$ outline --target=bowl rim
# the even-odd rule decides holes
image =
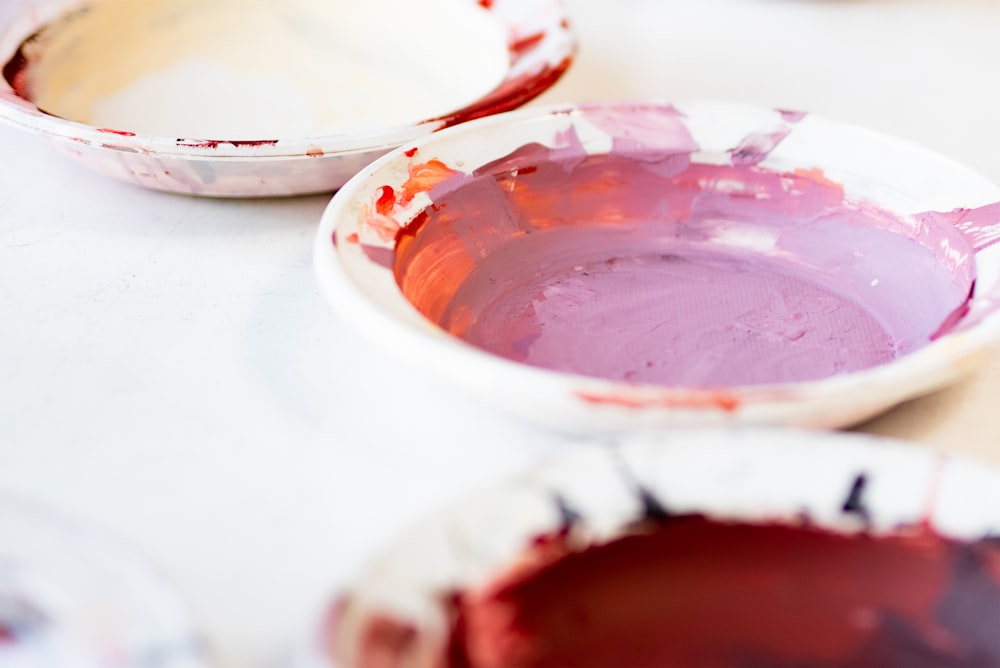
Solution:
[[[563,76],[577,55],[578,44],[564,0],[461,0],[480,7],[496,18],[507,32],[508,65],[503,79],[491,91],[464,106],[427,119],[363,131],[288,138],[179,138],[98,127],[48,114],[17,93],[5,77],[0,76],[0,121],[59,140],[116,151],[198,160],[243,160],[261,158],[337,157],[387,151],[403,143],[460,123],[517,108],[545,92]],[[19,48],[33,33],[19,36],[13,53],[0,54],[4,64],[15,58]],[[534,10],[521,15],[525,3]]]
[[[314,244],[314,268],[320,287],[331,305],[369,335],[425,368],[460,384],[469,384],[464,370],[473,363],[498,386],[512,383],[521,388],[531,387],[534,395],[571,392],[593,408],[667,409],[676,414],[709,415],[731,420],[739,414],[747,422],[794,424],[802,426],[846,426],[952,381],[967,372],[974,356],[1000,346],[1000,309],[965,329],[949,332],[908,354],[876,367],[809,381],[734,386],[707,390],[688,387],[630,383],[534,367],[494,355],[451,335],[419,313],[395,286],[410,312],[406,318],[385,309],[358,285],[358,279],[348,273],[341,258],[342,248],[331,240],[341,229],[341,219],[357,218],[351,209],[391,178],[380,177],[392,167],[407,161],[415,148],[419,154],[430,155],[435,145],[522,123],[577,114],[610,106],[651,106],[680,108],[683,113],[732,113],[767,110],[759,105],[703,99],[699,100],[608,100],[519,109],[453,127],[395,149],[356,173],[335,195],[323,213]],[[1000,186],[949,157],[906,139],[809,113],[810,121],[928,159],[963,175],[975,187],[1000,201]],[[814,415],[831,402],[853,395],[858,406],[862,397],[873,406],[857,419],[824,421]],[[800,419],[803,411],[808,411],[813,417]]]

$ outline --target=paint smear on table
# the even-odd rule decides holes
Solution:
[[[749,135],[730,152],[729,161],[708,164],[691,160],[698,148],[678,112],[668,107],[637,107],[630,109],[586,109],[584,118],[613,137],[610,152],[589,155],[572,128],[547,146],[532,143],[467,174],[441,164],[434,179],[418,184],[432,203],[404,226],[393,215],[415,195],[382,190],[365,224],[380,227],[384,238],[396,238],[392,264],[399,287],[421,313],[457,337],[504,358],[548,369],[630,382],[707,388],[816,380],[878,366],[917,350],[958,325],[975,291],[974,250],[995,240],[1000,214],[996,206],[969,211],[904,215],[845,198],[844,188],[817,169],[775,171],[760,164],[802,118],[802,114],[782,112],[779,125]],[[977,224],[956,225],[956,216]]]
[[[510,56],[505,31],[480,4],[461,0],[432,0],[416,3],[405,0],[143,0],[90,0],[79,9],[44,28],[26,42],[4,73],[20,94],[50,114],[96,126],[162,136],[210,138],[302,137],[357,132],[414,123],[460,109],[494,90],[507,74]]]
[[[589,666],[972,666],[998,665],[1000,655],[1000,545],[986,541],[968,544],[944,539],[928,529],[917,528],[883,536],[838,534],[808,527],[723,523],[692,514],[653,520],[605,544],[583,545],[567,531],[538,538],[507,572],[497,574],[489,583],[460,592],[453,600],[453,627],[445,666],[507,667],[564,665]]]

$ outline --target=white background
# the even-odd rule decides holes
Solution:
[[[571,443],[482,406],[376,349],[333,313],[317,293],[310,260],[314,231],[329,196],[263,201],[202,200],[149,192],[105,180],[59,158],[44,141],[3,126],[0,130],[0,487],[44,502],[119,534],[153,559],[191,603],[222,668],[279,666],[338,582],[400,527],[461,492],[547,453],[573,448]],[[915,140],[959,160],[1000,183],[1000,2],[985,0],[570,0],[582,49],[572,70],[555,88],[533,104],[613,98],[713,98],[804,110]],[[960,385],[902,407],[862,428],[1000,461],[997,432],[1000,358]]]

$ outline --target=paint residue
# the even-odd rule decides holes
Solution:
[[[386,240],[395,239],[394,272],[403,293],[428,318],[469,343],[510,360],[559,371],[637,383],[712,388],[815,380],[878,366],[916,350],[960,324],[975,284],[973,249],[995,240],[1000,204],[960,213],[905,216],[845,199],[844,188],[817,169],[775,171],[760,164],[803,116],[785,111],[777,128],[751,134],[731,152],[731,165],[691,162],[697,147],[675,108],[652,106],[587,109],[587,120],[613,137],[609,154],[587,155],[573,129],[558,136],[552,148],[531,143],[466,175],[435,160],[415,167],[403,189],[427,193],[432,203],[406,225],[380,212],[368,222]],[[401,207],[413,197],[403,193],[393,201]]]
[[[969,666],[996,665],[1000,656],[1000,550],[986,542],[967,544],[951,541],[920,527],[885,535],[843,535],[807,527],[717,522],[694,514],[652,520],[605,544],[589,545],[564,530],[533,543],[508,571],[496,574],[490,582],[462,591],[453,604],[454,625],[445,663],[457,666],[613,665],[618,666],[677,665],[769,665],[773,666],[912,665]]]
[[[509,70],[511,56],[506,31],[485,7],[461,0],[336,2],[324,0],[166,0],[87,0],[82,11],[70,12],[28,39],[2,72],[18,93],[52,114],[80,122],[158,136],[247,138],[316,136],[400,126],[465,108],[499,88]]]

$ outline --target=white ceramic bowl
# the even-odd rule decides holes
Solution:
[[[210,663],[199,631],[194,625],[185,604],[158,572],[128,548],[94,530],[17,498],[0,494],[0,664],[6,668],[206,668]]]
[[[666,530],[705,520],[720,527],[748,525],[785,535],[784,528],[818,536],[825,548],[798,553],[809,576],[791,585],[780,574],[726,580],[733,601],[746,601],[744,590],[760,592],[784,611],[787,626],[775,629],[761,618],[755,637],[744,646],[721,631],[702,628],[680,631],[707,634],[710,649],[745,654],[748,665],[876,665],[865,662],[850,663],[847,654],[864,651],[861,644],[831,650],[847,633],[869,634],[866,642],[887,642],[895,654],[882,655],[878,665],[929,665],[983,665],[996,662],[995,634],[987,630],[1000,613],[997,534],[1000,529],[1000,471],[902,443],[864,435],[760,430],[695,430],[629,438],[610,444],[592,444],[470,498],[460,500],[413,529],[373,559],[342,591],[316,630],[310,667],[360,665],[376,656],[387,666],[438,665],[456,623],[455,601],[479,600],[510,573],[531,572],[535,563],[549,561],[547,554],[568,539],[570,555],[660,526]],[[870,554],[870,561],[843,547],[853,545],[864,551],[880,539],[901,540],[920,552],[935,540],[951,541],[957,562],[982,565],[993,580],[962,579],[970,573],[944,563],[945,587],[886,573],[913,573],[908,557],[892,561]],[[704,552],[700,561],[680,544],[663,559],[689,574],[677,595],[687,602],[698,595],[687,584],[705,583],[704,562],[722,571],[752,560],[747,570],[774,568],[784,551],[763,558],[752,529],[721,558]],[[896,579],[896,602],[918,601],[930,611],[912,636],[898,608],[860,607],[845,617],[826,618],[822,604],[793,622],[794,611],[826,600],[840,611],[846,597],[880,589],[870,578]],[[966,664],[953,638],[955,618],[943,619],[960,610],[971,613],[958,633],[995,656]],[[632,577],[622,567],[589,572],[590,581],[580,586],[596,594],[627,591],[610,583]],[[992,554],[984,565],[958,546],[973,545]],[[569,627],[586,613],[566,613],[553,595],[545,604],[567,615]],[[760,654],[777,636],[791,654]],[[598,625],[576,640],[586,644],[607,631]],[[931,658],[917,650],[935,646],[954,656]],[[673,628],[667,623],[655,635],[668,645]],[[493,621],[498,629],[515,622],[501,612]],[[841,580],[847,570],[863,582]],[[710,665],[745,665],[739,661],[719,661]],[[498,644],[521,642],[516,633]],[[577,600],[576,591],[562,591],[567,600]],[[930,587],[930,599],[913,592]],[[808,590],[786,590],[810,582]],[[969,585],[961,594],[950,587]],[[842,651],[838,662],[830,652]]]
[[[150,2],[137,12],[135,3],[118,3],[130,11],[95,22],[94,33],[65,39],[65,44],[33,35],[67,15],[86,18],[90,5],[112,6],[116,0],[11,0],[0,4],[0,119],[52,139],[60,150],[99,172],[141,186],[187,194],[238,197],[290,195],[334,190],[368,162],[404,142],[462,121],[518,107],[551,86],[570,65],[576,45],[560,0],[440,0],[418,4],[395,0],[366,3],[261,0],[242,4],[230,0]],[[47,113],[34,104],[41,88],[56,90],[54,104],[66,106],[74,115]],[[44,77],[36,77],[38,65],[48,54],[55,63]],[[74,27],[86,31],[92,25],[81,20]],[[297,117],[309,111],[311,120]]]
[[[748,423],[835,427],[858,422],[906,399],[931,391],[978,367],[1000,338],[1000,247],[993,246],[1000,223],[1000,189],[967,169],[911,143],[806,114],[711,102],[651,103],[611,102],[514,112],[469,123],[408,144],[364,169],[337,193],[322,218],[313,255],[320,285],[340,315],[404,360],[455,382],[506,410],[563,430],[589,433],[662,426]],[[643,270],[603,298],[611,316],[587,308],[597,290],[575,254],[580,242],[605,268],[625,265]],[[644,364],[667,380],[595,367],[627,363],[644,373],[643,357],[618,362],[618,332],[641,326],[640,354],[674,357]],[[493,283],[518,291],[524,276],[546,275],[552,267],[572,277],[522,290],[503,309],[486,310],[508,298]],[[704,355],[699,342],[722,332],[736,342],[704,363],[716,375],[697,381]],[[687,313],[718,304],[730,310],[721,322]],[[748,284],[758,293],[744,314],[737,298]],[[632,293],[647,301],[627,305],[628,320],[613,310]],[[553,294],[561,311],[539,325]],[[643,267],[672,264],[666,279]],[[547,335],[546,359],[529,359]],[[668,331],[660,341],[647,335],[663,326]],[[697,266],[686,256],[718,258]],[[691,374],[671,381],[675,367]]]

